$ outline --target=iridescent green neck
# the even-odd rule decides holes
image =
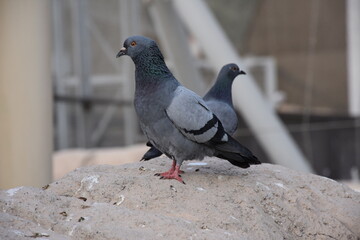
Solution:
[[[170,71],[166,65],[163,57],[160,51],[157,46],[153,46],[148,49],[148,51],[145,51],[140,54],[134,58],[133,57],[134,64],[135,62],[136,70],[137,74],[139,74],[143,76],[151,77],[166,76],[172,76],[171,72]]]

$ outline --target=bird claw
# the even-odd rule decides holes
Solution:
[[[184,184],[186,183],[182,180],[180,173],[184,173],[184,172],[180,170],[180,165],[175,165],[175,160],[172,167],[169,171],[161,173],[156,173],[155,176],[160,176],[160,179],[175,179]]]
[[[158,173],[154,174],[154,176],[160,176],[165,177],[170,176],[174,174],[174,170],[170,169],[172,170],[166,171],[168,172]]]
[[[184,184],[186,184],[182,179],[180,175],[173,174],[171,175],[161,176],[160,179],[174,179]]]

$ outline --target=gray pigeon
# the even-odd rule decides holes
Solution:
[[[203,98],[210,109],[219,119],[223,125],[225,131],[231,135],[236,131],[238,123],[238,119],[235,110],[233,106],[231,89],[233,81],[239,74],[245,74],[245,72],[239,69],[237,65],[233,63],[223,66],[218,75],[214,85],[212,87],[205,95]],[[162,152],[157,149],[148,142],[147,146],[151,147],[144,155],[141,160],[147,161],[154,158],[161,156]]]
[[[238,123],[238,119],[233,105],[232,98],[232,85],[233,81],[237,76],[241,74],[245,74],[245,72],[239,69],[237,65],[233,63],[223,66],[220,71],[216,81],[212,88],[209,90],[203,98],[208,106],[211,110],[219,119],[222,123],[224,127],[225,131],[231,135],[236,131]]]
[[[166,65],[163,57],[155,41],[142,36],[133,36],[126,39],[117,56],[118,57],[125,55],[130,56],[135,65],[135,96],[134,103],[136,112],[142,129],[151,144],[174,161],[169,171],[157,174],[162,178],[169,179],[175,179],[183,183],[184,182],[179,174],[181,165],[184,160],[188,160],[197,159],[201,160],[206,156],[215,156],[227,160],[234,165],[244,168],[248,168],[252,164],[260,164],[260,161],[245,147],[232,138],[224,129],[221,122],[212,112],[202,98],[193,92],[181,85],[175,78]]]

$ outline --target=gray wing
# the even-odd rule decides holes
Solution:
[[[227,160],[234,165],[239,167],[246,168],[253,164],[260,164],[260,163],[250,150],[243,146],[226,133],[221,123],[218,119],[215,114],[213,114],[202,98],[191,91],[181,86],[176,89],[173,99],[167,109],[165,110],[168,117],[177,129],[179,129],[182,134],[189,139],[195,142],[207,145],[215,149],[214,155]]]
[[[212,100],[209,100],[205,101],[210,110],[215,114],[223,125],[224,128],[227,133],[231,135],[236,131],[238,124],[238,120],[237,115],[233,107],[226,103],[221,101],[210,99]]]
[[[227,142],[227,135],[223,128],[221,123],[218,119],[207,106],[203,99],[198,95],[182,86],[180,86],[175,90],[175,94],[170,104],[166,110],[166,114],[180,132],[189,139],[198,143],[205,143],[210,141],[223,142]]]

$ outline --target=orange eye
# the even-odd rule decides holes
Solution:
[[[237,71],[240,70],[236,67],[232,67],[233,72],[234,71]]]
[[[136,46],[138,44],[134,41],[132,41],[131,44],[131,46]]]

